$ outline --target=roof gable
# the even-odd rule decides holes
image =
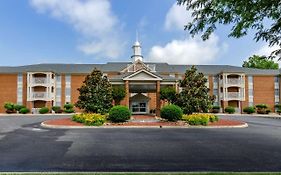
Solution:
[[[131,80],[138,81],[142,80],[151,81],[155,81],[162,80],[161,76],[160,78],[159,76],[147,71],[148,70],[142,69],[130,75],[123,78],[123,80]]]

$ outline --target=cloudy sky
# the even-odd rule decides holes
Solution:
[[[214,33],[208,41],[203,42],[199,36],[192,39],[184,29],[184,25],[190,18],[190,13],[185,10],[184,7],[176,5],[176,0],[142,0],[140,1],[132,0],[22,0],[2,0],[0,3],[0,19],[1,23],[0,32],[0,66],[7,66],[21,65],[43,63],[105,63],[111,61],[130,61],[130,57],[132,53],[131,47],[135,40],[137,30],[139,34],[139,39],[142,45],[144,57],[145,61],[162,62],[167,62],[171,64],[225,64],[241,66],[243,61],[253,54],[268,55],[273,48],[268,48],[266,43],[261,42],[256,44],[253,40],[253,33],[240,39],[228,38],[227,36],[231,26],[222,27]]]

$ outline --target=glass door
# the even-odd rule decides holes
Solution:
[[[144,102],[132,102],[132,112],[135,113],[146,113],[147,111],[146,110],[147,104]]]

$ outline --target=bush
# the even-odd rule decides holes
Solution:
[[[65,109],[73,109],[74,105],[70,103],[66,103],[64,106]]]
[[[231,114],[235,113],[235,108],[231,106],[227,106],[225,109],[225,112]]]
[[[200,114],[183,115],[183,118],[182,119],[187,122],[189,123],[187,124],[194,125],[204,125],[204,126],[208,125],[209,122],[214,122],[219,120],[217,116],[212,114],[202,114],[198,113]]]
[[[40,114],[45,114],[49,112],[49,108],[45,107],[42,107],[39,111]]]
[[[19,113],[24,114],[26,114],[30,112],[30,110],[29,109],[24,107],[25,108],[21,108],[19,112]]]
[[[251,106],[247,107],[246,106],[243,110],[244,113],[251,114],[255,112],[255,107]]]
[[[268,114],[272,111],[269,109],[268,109],[266,110],[266,114]]]
[[[182,118],[183,112],[181,108],[179,106],[175,105],[168,105],[164,106],[161,110],[161,113],[160,114],[161,118],[167,119],[169,121],[174,121],[181,120]]]
[[[53,106],[52,109],[55,113],[62,113],[62,110],[60,106]]]
[[[76,111],[73,109],[65,109],[64,112],[67,113],[74,113]]]
[[[73,113],[76,111],[72,108],[74,108],[74,105],[70,103],[66,103],[64,106],[64,112],[67,113]]]
[[[265,104],[259,104],[257,105],[256,106],[258,115],[259,114],[267,114],[271,111],[267,111],[268,106]]]
[[[18,111],[19,111],[23,108],[25,108],[25,106],[17,104],[15,104],[14,107],[15,110]]]
[[[281,109],[277,109],[277,112],[280,116],[281,113]]]
[[[6,102],[4,105],[5,110],[6,108],[6,113],[14,113],[15,112],[14,109],[15,111],[14,104],[10,102]]]
[[[125,106],[117,105],[119,106],[115,106],[110,109],[109,114],[109,120],[111,120],[113,122],[125,122],[125,121],[130,119],[131,113],[129,109]]]
[[[106,120],[106,116],[104,115],[92,113],[84,113],[80,114],[76,114],[72,116],[72,120],[80,123],[84,123],[85,125],[92,126],[100,126],[104,124]]]
[[[219,113],[220,111],[220,106],[212,106],[211,111],[213,113]]]

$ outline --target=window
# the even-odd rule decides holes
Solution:
[[[274,77],[274,82],[277,83],[279,83],[279,77],[277,76]]]
[[[249,92],[249,96],[253,96],[253,89],[249,89],[248,92]]]
[[[275,89],[275,96],[279,96],[279,89]]]
[[[20,74],[18,74],[17,83],[17,104],[22,104],[23,98],[23,76],[20,72]]]
[[[65,78],[66,83],[65,90],[65,101],[67,102],[71,102],[71,75],[66,75]]]
[[[248,83],[253,83],[253,77],[252,76],[248,76]]]

